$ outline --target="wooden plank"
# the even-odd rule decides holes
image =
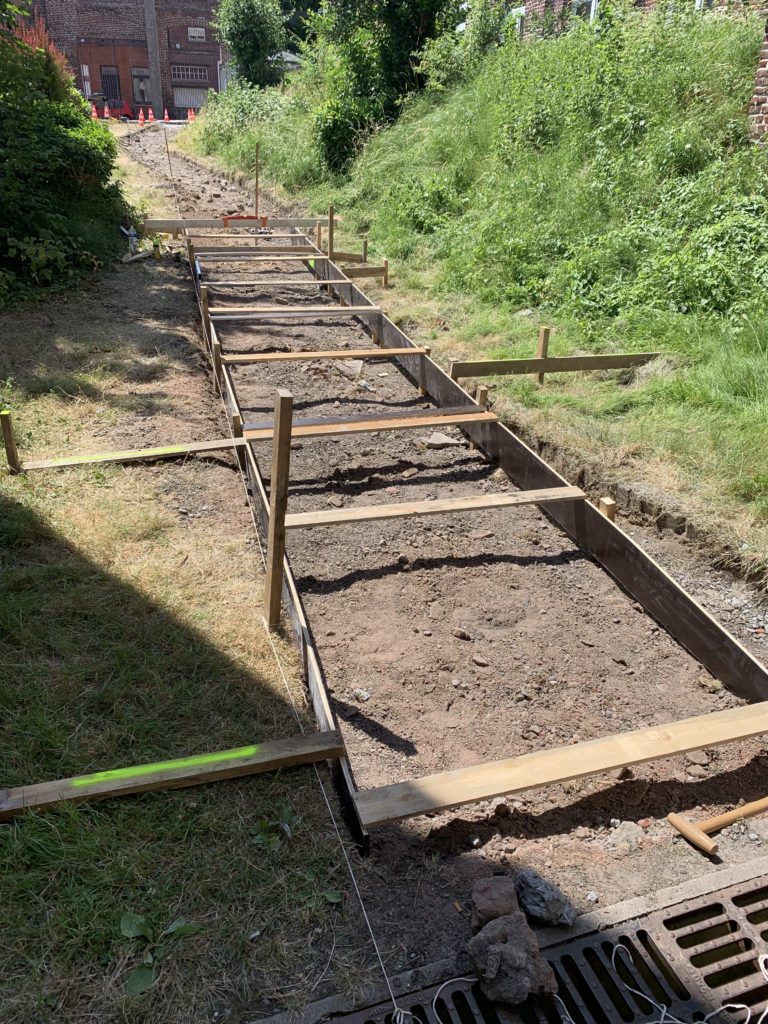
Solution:
[[[372,278],[383,277],[386,275],[387,269],[384,265],[378,266],[365,265],[361,266],[345,268],[344,272],[348,278]]]
[[[475,411],[449,416],[391,417],[380,417],[376,419],[353,418],[338,422],[321,422],[305,426],[299,421],[293,428],[293,438],[316,437],[406,429],[421,429],[427,426],[439,426],[460,425],[465,423],[488,422],[496,420],[495,415],[476,408]],[[272,438],[272,427],[254,428],[245,427],[245,437],[247,441],[266,441]]]
[[[111,462],[154,461],[166,458],[175,458],[190,454],[221,450],[248,443],[243,439],[224,438],[220,439],[191,442],[161,447],[59,457],[51,459],[29,461],[24,464],[24,471],[31,470],[61,468],[73,466]]]
[[[265,620],[269,630],[275,630],[280,623],[283,582],[283,566],[285,554],[285,524],[289,484],[289,476],[293,406],[293,395],[285,389],[278,389],[276,396],[272,453],[272,469],[270,483],[270,509],[266,561],[265,588]]]
[[[365,254],[348,251],[334,250],[333,256],[334,260],[344,262],[352,262],[360,264],[366,263]]]
[[[299,361],[310,360],[385,359],[400,356],[420,355],[427,354],[427,349],[411,349],[383,350],[379,348],[369,348],[367,349],[329,350],[278,352],[250,353],[235,353],[222,356],[223,364],[242,364],[264,362]]]
[[[161,790],[183,788],[341,757],[344,753],[343,741],[338,731],[323,731],[234,749],[95,773],[38,784],[0,790],[0,820],[7,820],[26,811],[46,809],[63,802],[75,803]]]
[[[161,219],[148,219],[144,221],[143,228],[144,233],[181,231],[185,230],[207,228],[212,229],[224,227],[224,217],[219,218]],[[319,222],[319,218],[273,218],[269,217],[268,226],[275,227],[301,227],[313,228]],[[258,217],[249,218],[230,216],[228,220],[236,226],[245,225],[250,220],[257,221]]]
[[[358,793],[356,800],[363,826],[370,827],[412,816],[433,812],[503,795],[510,795],[680,754],[694,749],[717,746],[745,739],[768,732],[768,701],[602,738],[438,774]]]
[[[285,529],[310,528],[366,521],[461,512],[564,501],[583,500],[586,496],[580,488],[567,486],[559,488],[543,489],[513,493],[490,494],[421,501],[305,512],[288,515],[285,521]]]
[[[0,423],[9,470],[11,474],[17,474],[22,472],[22,467],[15,439],[11,412],[7,409],[0,411]]]
[[[310,286],[315,287],[327,285],[341,285],[350,283],[346,278],[330,279],[311,278],[313,279],[292,279],[288,278],[282,279],[265,278],[257,281],[208,281],[208,286],[247,287],[261,287]]]
[[[610,354],[499,360],[452,361],[450,368],[451,379],[490,375],[540,374],[544,372],[588,372],[593,370],[626,368],[647,363],[659,357],[660,353],[630,353],[628,354]]]
[[[312,264],[316,262],[329,262],[329,257],[322,255],[304,255],[300,253],[296,255],[287,254],[280,257],[256,255],[251,256],[247,262],[256,262],[271,263],[297,261]],[[210,284],[219,283],[210,280]],[[294,250],[299,247],[294,247]]]
[[[255,233],[233,233],[231,230],[227,232],[217,233],[187,232],[187,237],[200,239],[204,242],[210,239],[228,239],[235,243],[254,241],[267,241],[278,239],[304,238],[308,236],[303,233],[291,232],[277,232],[263,233],[259,231]],[[230,247],[225,247],[220,251],[231,251]],[[253,248],[244,247],[248,252],[253,252]],[[219,251],[218,246],[215,251]]]
[[[273,255],[282,254],[290,256],[301,254],[311,254],[316,251],[313,245],[295,245],[293,246],[261,246],[256,248],[250,247],[211,247],[207,248],[197,247],[197,258],[217,261],[228,258],[238,261],[246,261],[251,260],[256,256],[267,254]]]
[[[330,305],[314,306],[310,305],[280,306],[246,307],[240,309],[233,307],[214,307],[210,309],[210,316],[217,322],[237,320],[247,320],[263,318],[307,316],[321,318],[325,316],[358,316],[381,313],[381,309],[376,306],[352,306]]]

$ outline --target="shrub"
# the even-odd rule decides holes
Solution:
[[[0,35],[0,160],[4,171],[0,183],[0,304],[7,304],[13,297],[34,295],[40,287],[63,287],[116,251],[120,238],[118,227],[129,213],[118,187],[110,183],[116,152],[114,141],[104,125],[92,122],[85,103],[76,91],[60,55],[49,44],[40,21],[16,34],[11,27]]]

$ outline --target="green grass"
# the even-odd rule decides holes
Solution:
[[[399,121],[371,138],[346,178],[332,177],[313,155],[311,113],[320,82],[295,80],[276,111],[261,107],[235,131],[226,118],[227,97],[221,98],[182,144],[237,166],[260,139],[268,176],[284,191],[303,194],[318,212],[332,199],[343,220],[338,245],[365,232],[373,254],[392,258],[396,291],[382,300],[417,340],[433,340],[437,358],[532,355],[538,322],[555,325],[551,353],[659,350],[664,363],[634,374],[550,377],[542,389],[527,379],[498,380],[495,395],[513,420],[595,463],[621,464],[623,478],[659,489],[744,553],[746,562],[768,565],[768,459],[764,442],[768,409],[768,307],[763,280],[768,268],[766,152],[749,142],[746,115],[764,30],[752,15],[641,14],[614,7],[596,28],[580,24],[559,37],[521,44],[512,38],[488,57],[478,73],[448,90],[430,90],[406,101]]]
[[[102,466],[16,476],[0,473],[0,786],[22,785],[233,748],[293,735],[300,730],[258,613],[263,583],[261,563],[234,466],[193,460],[159,466]],[[0,824],[0,895],[3,941],[0,945],[0,1019],[18,1024],[99,1020],[141,1022],[209,1020],[216,1006],[238,1020],[322,996],[329,981],[351,990],[367,977],[367,950],[360,948],[343,860],[311,767],[189,789],[66,806]],[[172,262],[153,263],[149,273],[140,266],[120,271],[124,300],[94,308],[83,294],[2,317],[5,380],[0,395],[12,410],[22,458],[59,452],[104,450],[148,424],[172,439],[180,430],[210,432],[208,384],[196,366],[187,296],[174,298],[178,280]],[[127,981],[142,959],[145,941],[122,934],[121,916],[140,913],[156,933],[180,917],[201,927],[170,941],[151,990],[130,996]],[[276,638],[301,721],[313,728],[293,650]],[[164,296],[162,310],[144,317],[158,288]],[[197,520],[178,513],[208,505],[210,513]]]

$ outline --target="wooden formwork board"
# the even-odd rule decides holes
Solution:
[[[768,671],[628,536],[586,500],[544,503],[540,506],[551,519],[600,565],[709,671],[741,697],[751,701],[768,701]],[[355,808],[361,829],[392,819],[384,804],[397,786],[408,786],[410,794],[423,794],[399,818],[443,807],[484,799],[508,791],[506,779],[501,786],[493,775],[497,765],[478,766],[478,778],[484,778],[466,799],[456,800],[450,795],[453,772],[357,794]],[[569,487],[568,482],[492,416],[484,420],[465,423],[462,428],[472,442],[492,460],[497,461],[515,485],[524,490]],[[623,763],[653,759],[702,745],[702,735],[712,736],[711,743],[729,742],[768,731],[768,718],[763,722],[765,709],[746,708],[731,719],[726,711],[696,719],[695,728],[707,726],[687,748],[681,739],[690,723],[671,723],[660,730],[675,731],[667,749],[662,742],[646,747],[635,745]],[[402,368],[441,407],[478,407],[471,396],[429,359],[415,353],[393,356]],[[367,328],[382,348],[416,350],[415,344],[382,313]],[[330,280],[341,275],[341,269],[330,259],[312,267],[318,278]],[[367,297],[350,281],[345,299],[352,304],[367,302]],[[624,747],[625,741],[620,734],[592,742],[616,749]],[[541,758],[558,759],[560,751],[540,751]],[[347,764],[346,786],[354,793],[353,777]],[[555,769],[541,785],[560,780]]]
[[[768,702],[736,708],[557,748],[530,753],[515,758],[458,769],[357,793],[356,801],[364,827],[368,828],[411,816],[435,812],[502,795],[510,795],[680,754],[696,749],[721,745],[768,732]]]
[[[646,364],[660,356],[659,352],[651,353],[628,353],[516,359],[451,361],[449,375],[453,379],[482,376],[511,375],[521,375],[537,373],[580,372],[613,369],[623,369]]]
[[[345,749],[340,733],[335,730],[303,735],[222,751],[172,759],[160,762],[104,771],[43,783],[0,790],[0,821],[5,821],[27,811],[40,811],[62,803],[76,803],[156,791],[191,787],[341,757]]]
[[[223,354],[222,359],[223,363],[232,365],[265,362],[332,360],[347,360],[390,359],[397,355],[412,355],[414,350],[403,349],[393,350],[384,350],[377,348],[349,349],[244,353]],[[416,352],[421,355],[426,355],[425,349],[417,349]]]
[[[285,519],[285,529],[311,528],[396,518],[507,508],[517,506],[565,501],[583,500],[586,496],[582,490],[576,487],[563,487],[531,491],[520,491],[511,493],[471,495],[448,498],[367,506],[355,506],[347,508],[304,512],[287,515]]]
[[[197,218],[181,219],[175,218],[156,219],[151,218],[144,221],[143,226],[143,233],[183,231],[191,229],[209,229],[224,228],[224,217],[218,218]],[[327,224],[327,218],[273,218],[269,217],[267,227],[282,227],[315,228],[318,223]],[[228,219],[236,227],[244,227],[248,224],[248,220],[233,216]]]

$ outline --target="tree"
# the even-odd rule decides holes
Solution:
[[[283,68],[279,54],[286,46],[285,23],[279,0],[221,0],[216,17],[216,27],[220,38],[230,50],[237,73],[251,84],[262,86],[273,84],[281,79]]]

